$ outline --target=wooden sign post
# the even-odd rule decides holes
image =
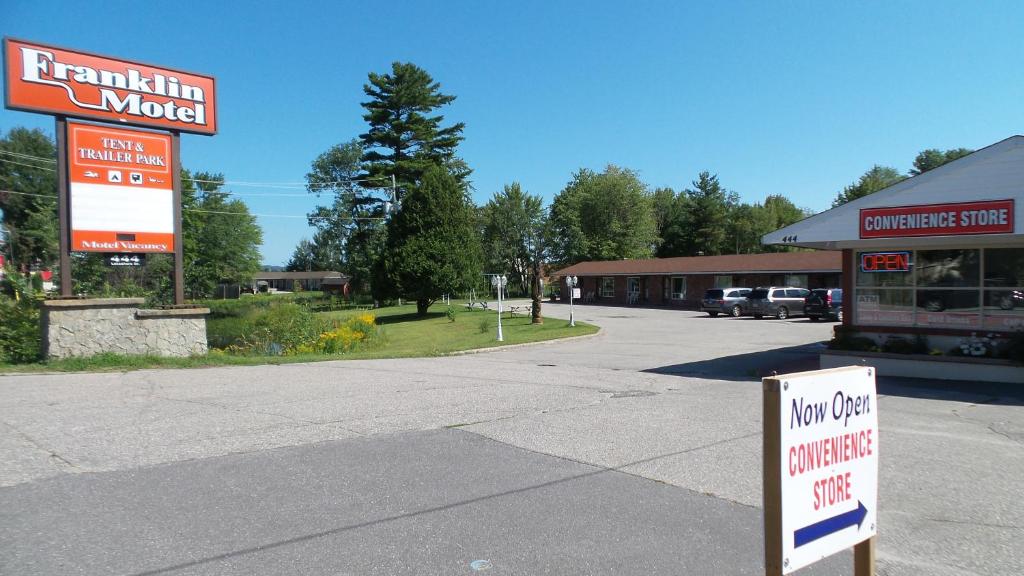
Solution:
[[[855,576],[873,576],[877,510],[878,447],[877,399],[873,367],[846,367],[763,378],[763,470],[766,576],[780,576],[788,574],[842,550],[854,547]]]

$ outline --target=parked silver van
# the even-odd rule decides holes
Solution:
[[[785,319],[793,315],[804,315],[805,299],[810,293],[808,289],[793,287],[768,287],[766,288],[754,288],[747,297],[749,310],[755,319],[759,319],[765,316],[774,316],[780,319]]]
[[[710,317],[714,317],[721,313],[730,315],[737,318],[746,312],[747,297],[751,290],[750,288],[745,288],[733,287],[731,288],[719,288],[707,290],[701,302],[701,310],[708,313]]]

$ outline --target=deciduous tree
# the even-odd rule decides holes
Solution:
[[[973,150],[965,148],[957,148],[944,151],[937,149],[926,149],[918,154],[913,163],[914,168],[910,169],[910,175],[915,176],[972,153]]]
[[[260,254],[258,248],[262,241],[262,231],[244,202],[234,199],[227,199],[227,193],[221,190],[224,180],[222,175],[199,172],[190,178],[186,171],[183,183],[183,218],[183,242],[185,249],[185,267],[184,272],[186,289],[193,298],[209,297],[213,294],[218,283],[248,283],[260,267]],[[184,182],[191,182],[196,186],[189,186]]]
[[[27,269],[36,264],[48,267],[58,259],[58,246],[56,148],[51,139],[41,131],[18,127],[10,130],[0,141],[0,210],[3,214],[3,223],[7,233],[6,257],[17,267]]]
[[[286,265],[287,271],[311,271],[315,269],[314,255],[313,250],[313,242],[303,237],[296,246],[290,259]]]
[[[385,232],[384,222],[391,206],[390,177],[368,180],[363,173],[363,146],[357,139],[332,147],[314,160],[310,172],[306,174],[307,188],[311,193],[328,196],[331,203],[319,206],[308,215],[310,225],[316,229],[312,243],[317,269],[331,269],[343,271],[351,277],[351,284],[356,290],[363,291],[369,289],[374,265],[379,257]],[[387,188],[379,188],[368,183],[386,183]]]
[[[600,174],[583,168],[573,175],[573,180],[554,199],[551,207],[548,244],[551,248],[553,262],[561,264],[569,264],[584,260],[609,260],[651,257],[658,242],[658,233],[651,195],[646,186],[633,171],[610,165]]]
[[[875,165],[859,178],[857,182],[846,187],[837,196],[832,205],[836,207],[878,191],[902,181],[905,177],[894,168]]]
[[[483,244],[486,268],[491,272],[509,274],[509,283],[519,285],[523,293],[528,293],[532,274],[532,263],[537,257],[544,224],[544,215],[541,197],[523,192],[519,183],[515,182],[505,186],[502,191],[494,194],[492,198],[482,209],[483,227]]]

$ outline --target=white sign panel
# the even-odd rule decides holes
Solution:
[[[841,369],[801,373],[774,377],[780,382],[781,514],[783,573],[787,574],[876,535],[878,460],[878,417],[874,369],[865,366]]]
[[[68,123],[68,140],[71,240],[71,251],[121,253],[159,252],[174,253],[175,245],[172,140],[169,134],[132,130],[116,127]]]

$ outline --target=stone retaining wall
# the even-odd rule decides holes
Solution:
[[[183,357],[207,353],[206,317],[210,309],[198,308],[159,310],[140,309],[144,302],[143,298],[115,298],[108,299],[52,300],[42,303],[42,338],[45,357],[50,358],[84,357],[106,352],[129,355],[150,355]]]

